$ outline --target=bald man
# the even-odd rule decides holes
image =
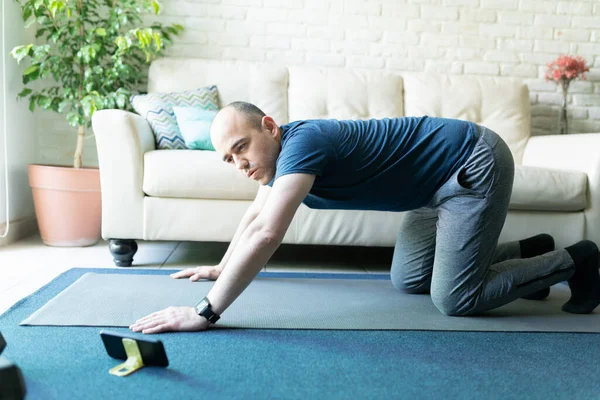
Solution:
[[[406,212],[396,243],[391,269],[391,281],[396,289],[411,293],[430,293],[433,303],[445,315],[460,316],[478,314],[508,303],[518,298],[541,299],[547,296],[551,285],[568,280],[572,298],[561,307],[566,312],[583,314],[592,312],[600,303],[600,275],[598,271],[598,248],[592,241],[582,241],[564,249],[554,250],[554,239],[546,234],[498,245],[498,239],[505,220],[513,184],[514,164],[510,150],[500,137],[491,130],[471,122],[429,117],[411,117],[362,121],[317,120],[297,121],[281,126],[254,105],[236,101],[220,110],[211,125],[211,141],[222,159],[247,177],[261,183],[258,194],[244,216],[220,265],[192,268],[173,274],[172,278],[209,279],[216,281],[209,293],[194,307],[171,307],[138,320],[130,327],[133,331],[147,333],[202,330],[217,322],[220,316],[247,287],[280,245],[298,207],[303,203],[312,208]]]

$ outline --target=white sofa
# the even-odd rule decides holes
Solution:
[[[253,102],[281,124],[296,120],[317,118],[360,119],[425,115],[470,120],[493,129],[508,143],[517,165],[514,188],[507,220],[499,241],[516,240],[541,232],[552,233],[559,248],[585,238],[600,242],[600,134],[577,134],[565,136],[530,136],[531,115],[528,87],[520,81],[506,78],[471,76],[452,76],[423,73],[398,73],[389,71],[338,69],[213,60],[163,58],[152,63],[149,74],[148,92],[180,91],[214,84],[218,87],[221,106],[237,100]],[[241,218],[257,192],[258,184],[242,176],[213,152],[192,150],[157,150],[150,126],[142,116],[120,110],[102,110],[93,115],[93,129],[96,135],[102,191],[102,237],[111,241],[110,247],[117,265],[130,265],[137,246],[134,240],[230,241]],[[360,211],[313,210],[301,205],[284,239],[284,243],[369,246],[393,246],[404,213]]]

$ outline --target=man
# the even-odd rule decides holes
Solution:
[[[435,306],[446,315],[472,315],[504,305],[520,297],[539,299],[547,296],[551,285],[568,279],[572,297],[561,309],[573,313],[591,313],[600,303],[600,275],[598,271],[598,248],[593,242],[584,241],[554,252],[554,241],[550,235],[539,235],[525,240],[496,245],[506,216],[513,183],[514,165],[511,153],[501,138],[490,130],[470,122],[429,117],[355,121],[318,120],[298,121],[279,127],[274,120],[252,104],[236,101],[222,109],[216,116],[211,127],[211,137],[214,147],[226,162],[262,185],[254,201],[244,216],[222,261],[218,266],[192,268],[173,274],[172,278],[217,279],[209,294],[195,307],[171,307],[138,320],[130,329],[145,332],[206,330],[246,288],[278,248],[301,202],[312,208],[400,211],[407,211],[397,239],[391,270],[391,280],[395,288],[412,293],[430,293]]]

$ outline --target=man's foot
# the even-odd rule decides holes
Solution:
[[[555,248],[555,243],[553,237],[548,234],[541,234],[519,241],[521,252],[521,258],[529,258],[541,255],[553,251]],[[548,287],[521,297],[524,299],[533,300],[544,300],[550,293],[550,288]]]
[[[584,240],[565,248],[574,261],[575,267],[575,271],[568,283],[571,290],[571,297],[569,301],[562,306],[562,310],[570,313],[581,314],[587,314],[592,312],[600,303],[600,275],[598,267],[599,253],[597,245],[589,240]]]

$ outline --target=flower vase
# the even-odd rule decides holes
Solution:
[[[570,82],[567,80],[562,80],[562,90],[563,96],[562,107],[560,111],[559,118],[559,132],[562,136],[568,134],[568,130],[567,107],[567,97],[568,87]]]

